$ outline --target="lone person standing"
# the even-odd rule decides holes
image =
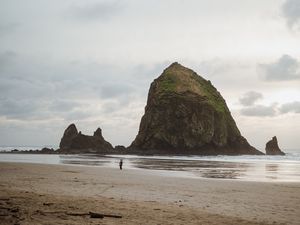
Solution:
[[[120,159],[119,166],[120,170],[122,170],[123,163],[123,159]]]

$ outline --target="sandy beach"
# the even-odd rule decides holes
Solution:
[[[8,163],[0,163],[0,218],[1,224],[217,224],[299,224],[300,218],[300,183],[258,182],[250,182],[230,180],[226,180],[183,178],[167,175],[158,171],[134,169],[125,169],[121,171],[115,168],[79,166]],[[91,218],[89,212],[104,214],[104,218]]]

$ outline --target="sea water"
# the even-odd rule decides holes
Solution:
[[[180,176],[195,178],[222,179],[231,179],[252,181],[281,182],[300,182],[300,150],[289,151],[285,156],[264,156],[258,155],[226,156],[222,155],[216,156],[148,156],[126,155],[102,155],[88,154],[72,155],[40,154],[26,154],[20,153],[16,154],[4,153],[0,153],[0,162],[7,162],[34,163],[51,164],[61,164],[87,166],[101,166],[117,168],[121,157],[124,163],[123,168],[127,169],[152,170],[159,171],[161,175]]]

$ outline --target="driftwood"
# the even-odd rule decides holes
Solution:
[[[60,213],[64,213],[69,216],[90,216],[90,218],[98,218],[103,219],[105,217],[118,218],[122,218],[122,216],[109,214],[105,214],[92,212],[84,213],[69,212],[59,211],[45,211],[37,210],[38,213],[44,214],[48,213],[53,214]]]
[[[43,203],[44,206],[49,206],[55,204],[53,203],[49,203],[51,202],[47,203]]]
[[[118,218],[122,218],[122,216],[120,215],[104,214],[100,214],[103,215],[105,217]],[[92,215],[92,212],[90,212],[90,215]],[[97,212],[96,214],[98,214]]]
[[[19,210],[19,208],[15,208],[9,207],[0,206],[0,209],[8,210],[12,212],[18,212]]]
[[[35,213],[38,213],[45,216],[47,214],[62,214],[67,212],[63,211],[48,211],[36,210]]]
[[[11,208],[10,211],[13,212],[19,212],[19,208]]]
[[[90,214],[88,213],[73,213],[65,212],[66,215],[75,216],[86,216]]]
[[[90,218],[104,218],[104,214],[97,213],[91,212],[89,212]]]
[[[67,215],[76,216],[88,216],[89,214],[90,218],[102,218],[106,217],[115,218],[121,218],[123,217],[119,215],[107,214],[98,213],[92,212],[88,212],[90,213],[66,213]]]
[[[102,218],[106,217],[115,218],[122,218],[122,216],[118,215],[109,214],[105,214],[92,212],[84,213],[78,212],[74,212],[58,211],[44,211],[38,210],[35,212],[42,214],[42,215],[49,214],[53,214],[62,213],[71,216],[90,216],[90,218]]]

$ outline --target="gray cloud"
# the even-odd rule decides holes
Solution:
[[[282,9],[283,15],[285,18],[289,27],[291,28],[295,28],[300,29],[300,1],[298,0],[286,0],[282,6]]]
[[[295,102],[288,103],[281,105],[280,109],[279,109],[282,114],[289,113],[289,112],[300,113],[300,102],[298,101],[293,101]]]
[[[34,118],[37,111],[37,110],[41,109],[40,105],[38,105],[38,102],[33,102],[29,100],[21,100],[17,101],[8,99],[1,99],[0,102],[0,115],[10,119],[21,119],[19,118],[25,119]]]
[[[10,65],[17,56],[17,54],[15,52],[11,51],[7,51],[0,53],[0,73],[9,63]]]
[[[41,120],[46,119],[77,120],[100,116],[109,117],[115,113],[127,108],[132,101],[137,102],[145,100],[141,96],[146,95],[150,83],[143,80],[152,80],[151,76],[157,76],[157,74],[149,74],[150,78],[144,76],[150,66],[140,65],[129,67],[119,67],[115,65],[76,61],[70,63],[62,61],[41,61],[38,59],[25,57],[21,54],[11,51],[0,52],[0,97],[0,116],[10,119],[23,120]],[[150,68],[157,68],[155,65]]]
[[[72,120],[88,118],[92,114],[85,111],[86,104],[82,104],[71,100],[61,100],[49,101],[43,98],[35,99],[30,98],[28,99],[19,99],[13,98],[9,99],[5,99],[1,98],[0,101],[0,116],[10,119],[18,120],[22,121],[29,120],[33,121],[37,120],[41,120],[57,118],[68,120]]]
[[[244,108],[241,110],[241,114],[245,116],[262,117],[272,117],[276,115],[276,109],[274,105],[270,106],[258,105],[253,106]]]
[[[75,110],[63,115],[64,116],[63,118],[68,121],[74,121],[83,120],[92,116],[93,115],[92,112],[83,111],[79,109],[78,109],[76,110]]]
[[[25,122],[31,121],[32,123],[36,123],[40,121],[47,121],[56,120],[67,121],[68,124],[74,121],[78,121],[87,119],[92,117],[101,115],[101,111],[93,110],[89,104],[89,110],[85,109],[86,104],[81,105],[77,103],[78,107],[66,110],[66,106],[61,106],[60,108],[54,109],[51,108],[51,103],[46,102],[40,103],[33,101],[17,101],[19,102],[11,101],[0,101],[0,118],[5,118],[10,120],[11,119],[16,121]]]
[[[72,100],[55,100],[51,102],[50,103],[48,107],[49,110],[57,112],[70,112],[76,108],[82,107],[82,104],[79,104],[79,103]]]
[[[20,25],[21,24],[15,23],[0,23],[0,37],[1,37],[14,32]]]
[[[124,5],[121,0],[114,0],[116,1],[110,0],[104,0],[104,1],[93,3],[87,3],[79,5],[72,5],[69,10],[71,16],[78,19],[85,20],[105,20],[109,19],[123,9]]]
[[[263,98],[263,95],[260,93],[252,91],[245,93],[240,99],[239,97],[239,102],[244,106],[251,106],[258,100]]]
[[[109,83],[111,84],[107,84],[100,86],[99,90],[100,92],[101,97],[106,98],[112,98],[120,96],[120,97],[125,96],[125,97],[127,96],[134,91],[134,87],[131,86],[126,84],[117,84]]]
[[[261,105],[255,105],[247,107],[241,109],[241,114],[245,116],[256,117],[272,117],[282,115],[288,113],[300,113],[300,102],[298,101],[293,101],[295,102],[290,102],[279,105],[275,103],[269,106]]]
[[[259,64],[258,67],[264,79],[268,81],[280,81],[293,80],[300,79],[300,62],[296,59],[288,55],[283,55],[275,62],[267,64]]]

